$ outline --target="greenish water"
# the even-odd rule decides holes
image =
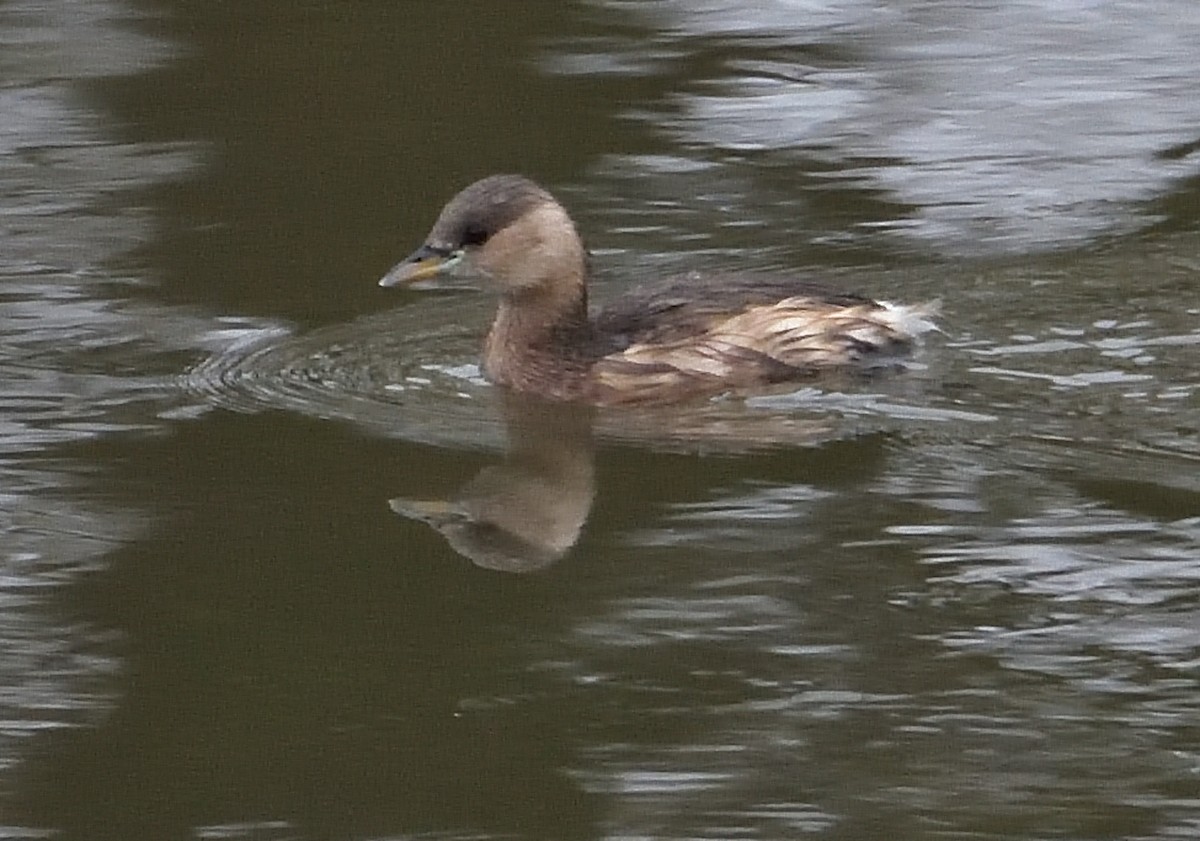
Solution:
[[[98,839],[490,838],[1185,839],[1200,833],[1200,296],[1200,100],[1196,96],[1200,9],[1191,3],[762,3],[752,9],[698,0],[554,4],[43,2],[8,0],[0,17],[0,838]],[[903,374],[864,382],[822,383],[684,410],[588,414],[502,400],[479,376],[475,352],[491,303],[480,294],[383,293],[374,280],[419,241],[445,198],[478,175],[517,169],[540,179],[572,209],[595,255],[598,299],[660,272],[746,267],[802,271],[847,288],[901,301],[944,300],[944,326]]]

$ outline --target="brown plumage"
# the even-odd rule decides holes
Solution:
[[[380,281],[386,287],[428,279],[464,259],[501,294],[497,314],[484,345],[483,370],[498,385],[551,398],[604,405],[669,402],[731,390],[744,391],[772,383],[808,379],[829,371],[877,367],[907,352],[922,333],[932,330],[937,304],[909,307],[834,292],[794,278],[730,275],[706,277],[690,275],[630,292],[590,319],[587,304],[587,259],[583,244],[568,213],[548,192],[522,176],[499,174],[467,186],[446,205],[423,245]]]

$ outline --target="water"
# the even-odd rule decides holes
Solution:
[[[0,7],[0,380],[0,836],[15,838],[1194,838],[1200,830],[1200,378],[1197,44],[1200,18],[1192,3],[777,3],[731,11],[722,3],[592,1],[497,13],[493,4],[243,4],[10,2]],[[473,177],[511,169],[537,176],[571,207],[597,259],[599,300],[649,273],[747,267],[810,272],[838,286],[901,301],[944,300],[944,326],[902,374],[853,383],[814,383],[683,410],[591,413],[504,401],[479,377],[475,348],[491,304],[479,294],[383,293],[374,280],[418,242],[444,200]]]

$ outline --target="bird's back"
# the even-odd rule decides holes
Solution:
[[[887,364],[907,352],[922,333],[935,329],[936,302],[922,307],[902,306],[834,292],[809,282],[792,279],[737,276],[704,278],[693,275],[630,293],[603,310],[594,321],[596,338],[603,351],[590,370],[587,387],[591,400],[602,403],[631,403],[680,399],[687,395],[746,389],[778,382],[808,379],[832,370],[867,369]]]

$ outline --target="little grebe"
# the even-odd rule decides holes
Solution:
[[[630,292],[590,318],[587,303],[587,255],[576,227],[564,208],[544,189],[520,175],[495,175],[470,184],[447,203],[422,246],[387,274],[379,285],[389,287],[431,278],[463,260],[492,283],[500,295],[498,311],[484,345],[482,367],[488,378],[499,385],[548,398],[604,405],[669,402],[727,391],[743,391],[773,383],[811,378],[827,371],[875,368],[911,349],[920,334],[933,330],[937,304],[903,306],[835,292],[793,278],[691,275]]]

